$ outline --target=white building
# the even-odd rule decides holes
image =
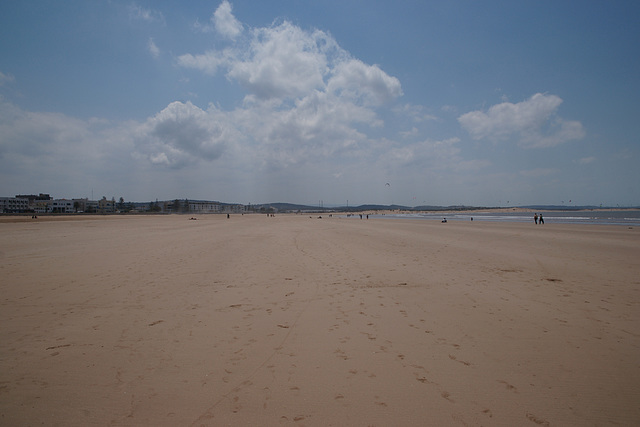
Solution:
[[[247,211],[247,206],[239,204],[234,204],[236,205],[225,205],[223,211],[226,213],[243,213]]]
[[[212,213],[221,213],[221,204],[217,202],[189,202],[189,212],[197,214]]]
[[[49,212],[54,213],[71,213],[75,212],[73,200],[61,199],[55,199],[50,202],[49,208]]]
[[[27,198],[7,197],[0,197],[0,213],[18,213],[27,212],[29,209],[29,201]]]

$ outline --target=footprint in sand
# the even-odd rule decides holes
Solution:
[[[448,356],[450,359],[460,363],[466,366],[470,366],[471,364],[470,362],[462,361],[464,360],[459,360],[453,355],[449,354]]]
[[[539,418],[532,414],[528,412],[526,414],[527,419],[539,425],[546,426],[544,427],[549,427],[550,425],[551,424],[547,421],[543,419]]]
[[[447,400],[453,403],[455,403],[455,401],[450,398],[450,393],[446,391],[443,391],[441,394],[442,397]]]
[[[497,382],[504,384],[508,390],[512,391],[515,393],[517,393],[518,392],[516,387],[503,380],[498,380]]]

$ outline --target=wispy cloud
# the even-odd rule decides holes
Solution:
[[[460,156],[461,149],[459,146],[460,138],[447,138],[449,139],[437,140],[429,139],[415,143],[398,146],[392,148],[382,156],[384,162],[395,165],[396,168],[408,168],[451,169],[463,159]]]
[[[160,12],[156,10],[144,8],[136,3],[129,5],[128,9],[129,13],[129,18],[133,20],[140,20],[146,22],[153,23],[155,22],[164,24],[165,20],[164,15]]]
[[[196,69],[210,75],[215,75],[220,68],[228,63],[229,59],[225,57],[225,52],[212,51],[208,51],[202,54],[185,54],[181,55],[177,58],[177,62],[181,67]]]
[[[418,129],[416,127],[412,127],[412,129],[407,131],[401,131],[400,134],[403,138],[409,138],[409,137],[418,135],[419,133]]]
[[[155,43],[153,39],[154,38],[149,38],[148,47],[150,53],[154,58],[158,58],[160,54],[160,50]]]
[[[537,169],[523,170],[519,172],[522,176],[535,178],[547,176],[556,174],[558,171],[557,169],[549,168],[535,168]]]
[[[596,161],[596,158],[592,156],[590,157],[584,157],[577,160],[577,163],[583,165],[591,164],[592,163]]]
[[[0,86],[3,86],[4,84],[13,82],[15,79],[15,77],[13,75],[9,74],[5,74],[1,72],[0,73]]]
[[[403,104],[405,105],[398,106],[394,108],[394,112],[399,115],[403,115],[408,117],[412,119],[416,123],[428,121],[439,121],[440,119],[436,116],[426,113],[424,106],[411,104]]]

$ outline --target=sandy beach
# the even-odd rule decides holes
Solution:
[[[142,426],[292,425],[325,426],[640,426],[640,229],[618,226],[464,222],[399,219],[364,219],[301,215],[197,216],[169,216],[0,218],[0,425],[86,426],[91,425]]]

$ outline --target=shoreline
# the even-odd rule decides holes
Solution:
[[[430,210],[373,210],[351,211],[332,211],[328,210],[322,211],[284,212],[275,212],[274,215],[294,215],[298,216],[323,214],[328,215],[350,215],[367,214],[379,215],[402,214],[417,214],[421,213],[432,214],[449,214],[482,213],[514,213],[557,212],[640,212],[640,208],[605,208],[583,209],[542,209],[520,208],[493,208]],[[226,213],[146,213],[117,213],[103,214],[81,213],[47,213],[43,214],[23,213],[0,213],[0,222],[11,222],[20,219],[31,219],[35,215],[40,219],[69,218],[103,218],[126,217],[131,218],[135,217],[192,216],[198,217],[219,216],[226,216]],[[267,213],[251,212],[229,214],[232,216],[265,216]]]

